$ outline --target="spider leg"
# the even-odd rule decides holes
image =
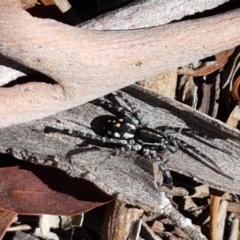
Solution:
[[[179,149],[181,149],[183,151],[187,150],[188,152],[188,149],[195,153],[201,157],[205,159],[215,166],[218,172],[219,173],[225,177],[229,178],[229,179],[233,180],[233,178],[225,173],[218,165],[216,162],[209,157],[207,156],[199,150],[193,146],[189,144],[184,141],[177,138],[175,138],[176,142],[178,143]]]
[[[128,145],[125,145],[119,148],[117,148],[114,154],[117,155],[121,153],[123,153],[127,151],[133,150],[138,151],[142,149],[142,145],[135,143],[134,139],[130,139],[129,141],[128,139]]]
[[[139,124],[139,120],[137,119],[135,119],[134,115],[126,108],[120,105],[121,104],[114,103],[106,99],[101,100],[99,99],[98,99],[94,101],[95,104],[102,107],[108,111],[118,116],[125,117],[129,119],[134,125],[138,126]]]
[[[118,139],[105,137],[97,135],[92,135],[92,134],[81,131],[71,130],[66,129],[64,130],[60,130],[59,132],[75,137],[79,137],[84,139],[89,140],[97,141],[101,143],[114,144],[121,146],[124,146],[130,149],[132,149],[131,143],[129,143],[129,141],[122,139]]]
[[[167,149],[172,153],[176,153],[179,149],[179,144],[177,140],[176,139],[176,138],[169,136],[168,135],[169,141],[169,146],[168,144]]]
[[[143,149],[143,154],[144,156],[154,160],[158,165],[159,170],[162,172],[166,179],[169,186],[172,187],[173,183],[173,180],[170,172],[166,167],[163,162],[161,158],[160,158],[155,150],[151,150],[147,148],[143,148],[142,151]]]
[[[124,92],[120,91],[117,91],[116,93],[127,105],[128,106],[129,106],[135,118],[137,118],[140,124],[140,125],[145,126],[147,126],[148,125],[146,121],[141,114],[141,113],[127,98]]]
[[[159,126],[161,127],[157,127],[156,129],[161,132],[165,134],[181,133],[184,134],[196,134],[196,131],[193,130],[189,128],[183,128],[175,127],[163,126]]]
[[[194,138],[203,143],[211,147],[212,148],[222,151],[223,151],[228,154],[231,154],[231,152],[224,149],[218,147],[213,144],[209,143],[206,140],[210,137],[206,135],[192,129],[188,128],[180,128],[176,127],[160,126],[162,127],[157,127],[156,130],[158,130],[161,134],[170,135],[175,133],[184,134],[191,137],[192,138]],[[203,140],[201,138],[203,138],[207,139],[205,140]],[[198,137],[202,137],[200,138]]]
[[[156,159],[160,170],[161,170],[163,174],[166,178],[168,185],[171,186],[173,185],[173,180],[170,172],[165,166],[163,162],[159,156],[157,159]]]

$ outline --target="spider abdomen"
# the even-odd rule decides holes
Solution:
[[[105,125],[105,131],[106,135],[110,138],[123,139],[130,139],[134,138],[137,127],[137,126],[127,118],[125,117],[113,117],[108,119]]]

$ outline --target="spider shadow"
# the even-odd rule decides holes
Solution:
[[[188,149],[184,149],[180,148],[179,150],[185,153],[191,157],[199,162],[200,162],[208,168],[217,173],[231,180],[232,180],[234,179],[230,176],[224,173],[223,172],[221,169],[220,170],[217,168],[221,168],[218,165],[214,160],[211,160],[210,164],[209,161],[210,160],[204,160],[204,158],[191,151]]]
[[[166,97],[155,94],[153,92],[151,96],[149,93],[144,93],[140,94],[138,90],[131,86],[122,90],[131,96],[131,97],[135,98],[141,102],[150,106],[157,109],[163,109],[165,113],[161,113],[164,118],[164,114],[169,115],[173,118],[181,119],[185,124],[184,128],[186,127],[197,131],[200,135],[200,136],[204,135],[209,139],[214,139],[218,138],[224,140],[225,140],[232,136],[229,133],[221,131],[219,134],[219,129],[215,122],[206,126],[206,120],[202,119],[197,116],[195,117],[192,113],[192,109],[188,111],[188,105],[186,108],[174,106],[173,101]],[[141,109],[142,108],[146,107],[140,104],[140,105]],[[182,103],[176,102],[180,105]]]
[[[97,148],[99,147],[93,146],[88,147],[85,143],[84,141],[84,145],[79,148],[74,149],[70,150],[66,153],[66,157],[70,158],[71,156],[81,154],[88,152],[97,152],[101,149]]]
[[[231,152],[224,149],[216,146],[216,144],[210,142],[209,140],[218,138],[219,139],[224,140],[228,139],[231,135],[229,133],[222,131],[219,132],[218,124],[214,122],[212,124],[210,121],[206,127],[206,120],[200,117],[200,115],[195,117],[190,110],[178,107],[173,105],[172,101],[165,97],[161,96],[162,97],[146,94],[139,94],[138,90],[133,87],[129,87],[123,90],[132,96],[131,97],[135,98],[140,101],[140,108],[144,108],[146,104],[154,108],[159,109],[164,109],[163,113],[160,117],[164,119],[164,114],[166,115],[166,119],[176,119],[176,121],[182,120],[181,126],[183,122],[185,126],[181,128],[187,128],[191,129],[195,131],[196,129],[196,134],[192,134],[184,133],[186,134],[181,134],[194,139],[198,141],[200,145],[204,145],[209,147],[213,149],[216,149],[227,154],[231,154]],[[205,166],[222,175],[221,170],[218,169],[218,163],[214,164],[214,160],[211,160],[211,163],[207,162],[201,157],[197,154],[188,149],[180,149],[181,151],[186,153],[193,158],[205,165]],[[155,115],[155,117],[153,117],[153,121],[160,118]],[[233,177],[223,175],[230,179]],[[141,102],[143,103],[141,106]]]
[[[209,147],[223,152],[227,154],[231,154],[231,152],[226,150],[227,149],[225,149],[218,147],[212,143],[207,141],[208,139],[209,141],[209,137],[204,134],[203,134],[200,132],[194,131],[194,133],[193,133],[186,131],[182,131],[180,134],[194,139],[198,142],[200,142],[200,143]],[[157,127],[156,129],[162,128],[166,128],[170,126],[164,125],[160,126],[162,127]],[[171,134],[179,134],[179,133],[173,131]],[[188,129],[191,130],[191,128]]]
[[[100,140],[89,139],[87,136],[86,138],[84,137],[71,134],[69,132],[67,129],[63,130],[61,130],[57,128],[46,126],[44,130],[44,133],[59,133],[73,137],[79,138],[83,140],[83,142],[79,144],[75,145],[80,148],[78,149],[79,150],[75,149],[73,151],[74,154],[74,151],[78,151],[80,153],[85,149],[86,151],[90,151],[95,150],[93,146],[97,147],[114,149],[114,146],[111,144],[104,143],[99,141]],[[98,116],[93,119],[90,124],[90,127],[86,127],[87,132],[89,132],[89,128],[90,129],[96,134],[102,137],[106,136],[105,135],[105,132],[104,127],[107,121],[110,117],[114,117],[111,115],[100,115],[102,116]],[[88,147],[90,145],[88,144],[93,145],[92,148]],[[79,124],[75,122],[78,126]]]

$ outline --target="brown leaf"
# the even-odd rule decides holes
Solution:
[[[6,211],[0,211],[0,239],[2,239],[5,234],[6,231],[8,227],[9,227],[13,220],[16,215],[15,213]]]
[[[47,6],[52,5],[54,5],[54,2],[51,0],[41,0],[42,3]]]
[[[235,48],[228,50],[220,52],[221,53],[216,54],[216,61],[212,62],[209,63],[211,64],[207,64],[200,68],[195,70],[194,69],[186,68],[185,68],[183,73],[186,75],[192,76],[195,77],[205,76],[210,74],[216,71],[221,68],[227,63],[228,59],[232,54],[234,52]]]
[[[54,168],[50,168],[41,166],[29,165],[31,166],[18,166],[3,168],[0,169],[0,208],[2,209],[21,214],[37,215],[45,213],[56,215],[74,215],[91,210],[91,209],[109,202],[111,198],[97,189],[94,185],[85,180],[72,178],[66,175],[65,173]]]
[[[235,81],[233,85],[232,93],[232,97],[235,102],[236,102],[240,101],[240,76],[238,76],[238,77]]]

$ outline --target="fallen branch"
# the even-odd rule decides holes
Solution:
[[[41,72],[54,79],[59,84],[36,83],[36,82],[19,85],[9,88],[0,88],[0,126],[6,126],[47,116],[81,104],[115,90],[168,70],[214,54],[222,50],[231,48],[239,44],[240,33],[236,31],[240,26],[240,11],[238,10],[216,16],[203,19],[181,22],[152,28],[130,31],[110,31],[104,32],[74,28],[52,20],[34,18],[25,11],[18,0],[2,0],[0,4],[1,17],[0,22],[0,54],[10,58],[29,67]]]

